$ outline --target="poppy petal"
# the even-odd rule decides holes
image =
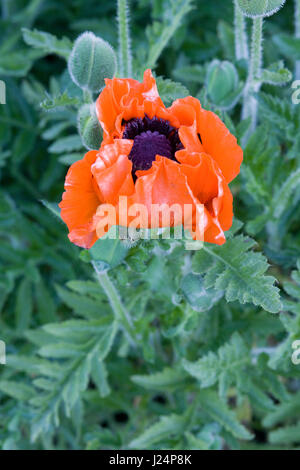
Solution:
[[[243,152],[236,139],[230,132],[218,116],[213,112],[204,110],[201,106],[200,102],[195,98],[188,96],[188,97],[176,100],[168,110],[179,119],[180,126],[191,127],[188,131],[184,128],[179,131],[181,139],[186,149],[196,151],[201,151],[210,155],[217,163],[228,183],[232,181],[238,174],[240,170],[240,166],[243,159]],[[199,134],[200,144],[196,139],[197,134]]]
[[[69,230],[69,239],[75,244],[88,249],[96,241],[95,234],[90,226],[94,215],[100,202],[99,194],[95,186],[91,172],[91,165],[95,162],[97,155],[97,151],[91,151],[86,154],[84,158],[74,163],[68,171],[65,182],[65,192],[63,193],[62,200],[59,206],[61,209],[61,216],[63,220],[67,225]]]
[[[106,85],[97,100],[96,105],[97,115],[100,123],[104,131],[105,142],[109,142],[114,137],[121,137],[120,133],[121,131],[120,126],[123,119],[128,120],[132,118],[143,117],[145,113],[154,114],[157,107],[165,108],[162,101],[159,96],[155,80],[149,68],[144,73],[144,79],[142,83],[132,79],[105,79]],[[118,120],[118,126],[115,124]],[[118,131],[119,136],[116,133]]]
[[[103,200],[107,203],[116,204],[120,195],[131,195],[134,191],[134,184],[131,172],[132,170],[132,163],[128,158],[131,149],[134,141],[123,139],[116,139],[113,144],[104,146],[99,152],[96,161],[91,167],[91,171],[94,177]]]

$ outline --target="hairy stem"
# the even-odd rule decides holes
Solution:
[[[246,30],[245,19],[239,7],[238,8],[237,0],[234,1],[235,17],[234,23],[235,37],[235,51],[236,59],[239,60],[243,59],[248,60],[249,56],[248,43]]]
[[[295,0],[295,36],[296,38],[300,38],[300,0]],[[297,60],[295,66],[295,80],[299,80],[300,78],[300,60]]]
[[[252,95],[258,92],[261,86],[261,84],[259,80],[261,75],[262,57],[262,47],[263,33],[262,35],[263,18],[255,18],[253,21],[252,37],[251,44],[251,52],[249,68],[247,82],[245,88],[242,115],[242,120],[251,117],[251,127],[250,132],[254,132],[257,122],[257,110],[258,104],[256,98]]]
[[[131,344],[135,344],[134,338],[135,334],[134,331],[134,327],[131,319],[129,313],[123,304],[121,299],[114,285],[110,279],[107,271],[99,271],[95,262],[92,262],[95,271],[99,282],[109,301],[111,307],[114,313],[116,319],[122,326],[125,332],[127,337]]]
[[[86,89],[84,90],[83,91],[83,96],[84,102],[89,104],[93,103],[93,96],[92,92],[87,89]]]
[[[132,77],[132,65],[131,48],[131,44],[129,28],[129,11],[127,3],[127,0],[118,0],[117,6],[118,12],[117,16],[118,20],[119,46],[119,74],[123,77]]]

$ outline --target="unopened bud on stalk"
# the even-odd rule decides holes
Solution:
[[[270,16],[276,13],[284,4],[286,0],[237,0],[238,5],[244,15],[252,18],[265,17]]]
[[[83,143],[86,148],[90,150],[98,150],[100,147],[102,139],[102,129],[96,115],[95,108],[95,104],[84,104],[80,109],[78,115],[78,129]]]
[[[86,32],[79,36],[75,42],[68,62],[69,72],[73,81],[81,88],[93,92],[99,92],[105,84],[104,79],[107,78],[111,78],[115,75],[117,63],[115,52],[109,43],[89,32]]]
[[[220,61],[216,59],[208,66],[206,77],[206,86],[209,98],[213,104],[222,108],[230,107],[239,92],[239,79],[237,71],[234,65],[228,61]]]

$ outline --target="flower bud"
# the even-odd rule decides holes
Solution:
[[[237,0],[239,7],[244,15],[253,18],[270,16],[277,12],[284,4],[286,0]]]
[[[80,109],[78,115],[78,127],[80,136],[85,147],[90,150],[98,150],[100,147],[102,139],[102,129],[96,115],[95,108],[95,104],[84,104]]]
[[[76,40],[69,58],[68,65],[70,74],[72,79],[80,88],[88,90],[91,92],[99,92],[101,88],[105,85],[104,79],[113,77],[116,71],[116,56],[112,47],[107,42],[90,32],[86,32],[79,36]]]
[[[227,100],[234,95],[238,88],[239,82],[238,74],[233,64],[227,61],[220,61],[216,59],[208,66],[206,77],[206,86],[209,99],[217,106],[226,108],[231,103]]]

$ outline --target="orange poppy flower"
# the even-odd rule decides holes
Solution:
[[[143,204],[149,211],[153,204],[178,205],[182,207],[188,203],[193,209],[193,216],[187,227],[195,233],[194,238],[201,238],[210,243],[221,244],[225,242],[224,232],[231,227],[233,215],[232,206],[232,196],[228,184],[238,175],[243,157],[243,153],[235,138],[228,130],[216,114],[202,108],[200,102],[191,96],[176,100],[169,108],[165,107],[158,93],[155,80],[150,70],[145,70],[143,83],[130,79],[107,79],[105,87],[99,96],[96,103],[97,115],[103,129],[104,136],[100,149],[88,152],[83,159],[73,164],[68,171],[65,182],[65,190],[60,205],[62,217],[69,229],[69,238],[75,244],[89,249],[99,237],[97,226],[101,217],[98,210],[109,204],[116,208],[119,223],[124,214],[120,212],[120,198],[126,199],[127,216],[134,204]],[[195,214],[199,206],[203,209],[202,227],[195,226]],[[151,225],[151,215],[145,223]],[[159,226],[163,226],[160,218]],[[109,222],[105,229],[109,228]]]

